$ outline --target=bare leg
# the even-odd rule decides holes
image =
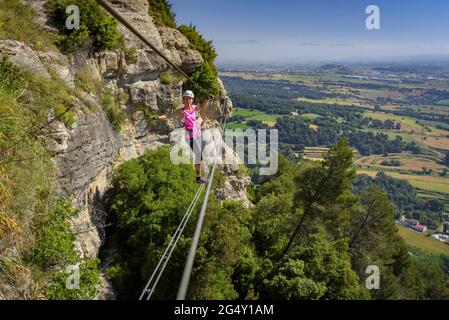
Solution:
[[[195,168],[196,176],[199,177],[201,176],[201,164],[195,164]]]

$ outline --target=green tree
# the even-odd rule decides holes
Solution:
[[[294,206],[302,209],[302,214],[281,254],[281,258],[289,251],[307,219],[317,217],[322,213],[326,211],[325,209],[334,206],[340,196],[344,196],[345,192],[348,192],[351,182],[355,175],[355,171],[351,169],[353,152],[349,145],[348,141],[344,139],[334,146],[325,157],[325,161],[320,165],[305,166],[303,170],[295,180],[298,190],[295,195]]]
[[[261,291],[261,298],[278,299],[364,299],[369,297],[366,291],[359,284],[359,279],[357,275],[351,268],[351,263],[345,241],[331,241],[322,226],[315,233],[308,236],[307,241],[294,246],[285,258],[277,264],[279,267],[274,264],[272,270],[263,282],[264,286]]]
[[[349,246],[352,259],[352,266],[363,282],[366,277],[365,270],[370,265],[375,265],[379,267],[381,275],[380,290],[371,291],[373,298],[382,299],[397,299],[414,298],[414,292],[412,276],[409,269],[411,262],[409,256],[408,251],[402,238],[398,235],[394,220],[393,209],[387,195],[374,186],[370,191],[362,195],[360,201],[360,205],[352,211],[349,235]]]
[[[161,147],[153,151],[147,151],[142,157],[128,161],[119,166],[114,174],[113,182],[115,191],[112,207],[117,216],[118,234],[121,244],[120,255],[115,264],[108,271],[109,276],[118,287],[121,297],[134,298],[139,294],[155,267],[183,216],[198,187],[194,180],[195,175],[191,165],[175,165],[170,162],[170,148]],[[240,294],[235,290],[232,276],[237,262],[243,260],[239,252],[249,252],[245,248],[248,244],[250,233],[248,229],[249,213],[239,202],[219,202],[211,195],[208,206],[189,288],[188,297],[192,299],[236,299]],[[191,219],[177,245],[154,295],[155,299],[174,299],[190,245],[190,236],[193,232],[196,218],[202,198],[200,197]],[[217,172],[214,188],[223,180],[219,172]]]
[[[191,76],[192,80],[200,86],[200,88],[196,87],[192,88],[196,93],[196,98],[201,101],[211,94],[215,96],[219,94],[220,89],[218,81],[218,74],[216,70],[214,65],[208,62],[204,62],[201,66],[199,66]]]
[[[443,259],[436,255],[428,254],[416,249],[413,249],[414,256],[413,257],[414,264],[416,265],[417,299],[427,299],[434,300],[449,299],[449,277],[443,268]]]

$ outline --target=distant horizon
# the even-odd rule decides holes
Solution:
[[[238,65],[257,66],[263,65],[280,66],[319,66],[328,64],[345,65],[349,66],[354,65],[394,64],[397,65],[424,65],[428,64],[433,65],[449,65],[449,54],[447,55],[417,55],[399,56],[371,57],[373,58],[359,57],[349,58],[337,60],[326,60],[304,61],[278,61],[274,60],[270,61],[244,61],[246,60],[234,61],[231,60],[227,61],[218,61],[216,65],[220,68],[226,66]]]
[[[242,1],[230,0],[226,2],[215,0],[171,0],[178,24],[192,24],[197,26],[199,31],[208,40],[212,40],[218,54],[217,64],[242,63],[298,63],[311,64],[323,61],[377,61],[396,60],[402,57],[437,56],[449,57],[449,40],[447,36],[449,21],[446,16],[449,11],[449,1],[441,0],[426,1],[422,0],[410,0],[406,3],[398,0],[318,0],[314,1],[288,0],[277,2],[270,0],[250,0]],[[369,5],[377,5],[380,10],[380,30],[367,30],[365,23],[368,16],[365,11]]]

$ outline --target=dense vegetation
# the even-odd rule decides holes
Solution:
[[[27,43],[36,50],[44,50],[55,49],[54,43],[56,35],[47,30],[43,30],[36,25],[33,21],[36,13],[27,5],[18,0],[0,0],[0,39],[8,39],[21,41]]]
[[[382,167],[383,166],[400,167],[402,165],[401,161],[395,160],[383,160],[381,163]]]
[[[215,65],[215,61],[217,54],[211,40],[207,41],[198,31],[195,25],[181,25],[177,29],[187,37],[195,50],[199,51],[204,60],[203,64],[195,70],[191,77],[201,88],[193,87],[195,88],[189,88],[195,91],[197,99],[200,101],[202,100],[211,94],[217,96],[219,93],[218,74]]]
[[[139,294],[154,268],[159,258],[187,208],[197,188],[194,177],[194,173],[190,165],[173,165],[169,159],[169,147],[162,147],[153,152],[147,151],[143,157],[126,162],[117,169],[114,175],[115,196],[112,205],[113,210],[116,214],[118,236],[121,244],[120,255],[115,264],[108,269],[107,273],[120,290],[120,298],[136,298]],[[247,223],[248,214],[239,203],[220,203],[212,196],[209,203],[207,219],[203,228],[201,240],[196,259],[197,263],[191,281],[190,298],[199,299],[236,299],[237,295],[231,282],[232,271],[248,237]],[[155,295],[156,298],[174,299],[176,293],[175,289],[179,281],[190,240],[189,235],[193,233],[195,215],[185,231],[185,236],[181,238]]]
[[[64,51],[69,52],[74,50],[78,47],[91,43],[95,49],[115,49],[124,47],[122,37],[117,28],[117,21],[109,15],[93,0],[46,0],[46,7],[54,21],[61,34],[58,38],[57,43],[60,48]],[[66,8],[71,5],[78,5],[80,14],[80,25],[79,29],[68,30],[65,25],[67,17]]]
[[[352,189],[355,194],[362,194],[374,186],[387,193],[392,204],[396,219],[398,219],[402,216],[417,219],[431,228],[436,229],[441,223],[441,214],[444,210],[444,204],[435,199],[425,201],[418,198],[416,189],[407,181],[392,178],[380,171],[375,178],[372,178],[367,175],[358,175],[353,184]]]
[[[294,164],[280,157],[278,174],[257,187],[252,197],[256,206],[247,210],[237,202],[217,202],[215,198],[210,201],[188,296],[193,299],[394,299],[411,299],[448,298],[448,276],[443,272],[446,259],[420,254],[415,258],[411,258],[403,241],[396,231],[392,207],[386,195],[376,188],[371,188],[357,197],[349,191],[355,174],[352,168],[352,152],[345,140],[333,147],[323,163],[308,163]],[[146,153],[143,157],[123,163],[114,174],[115,194],[111,205],[116,213],[118,232],[122,245],[120,257],[107,273],[120,290],[121,297],[133,298],[137,296],[155,266],[195,191],[192,169],[187,166],[175,166],[168,161],[169,151],[166,147]],[[173,298],[176,293],[194,225],[190,222],[155,293],[157,298]],[[381,282],[379,290],[369,291],[365,288],[366,267],[373,264],[380,268]],[[433,269],[423,269],[423,261],[432,261]],[[435,273],[438,283],[430,275]]]
[[[71,125],[74,116],[68,109],[73,107],[71,97],[72,92],[64,82],[58,79],[46,79],[19,68],[4,57],[0,61],[0,173],[0,293],[19,298],[20,290],[33,295],[26,298],[75,299],[90,299],[94,297],[98,280],[97,262],[93,260],[85,260],[80,258],[73,245],[74,236],[69,227],[68,219],[76,215],[77,211],[63,199],[56,197],[54,193],[53,176],[53,167],[50,154],[39,137],[44,134],[42,124],[47,118],[48,111],[52,109],[56,117]],[[80,290],[66,290],[65,281],[67,276],[64,272],[67,265],[79,264],[81,280]],[[36,288],[27,288],[31,284],[26,280],[31,278],[36,282]]]
[[[279,138],[281,143],[291,145],[294,150],[302,150],[306,147],[323,146],[330,146],[343,137],[349,138],[351,146],[355,148],[363,155],[393,153],[405,151],[416,153],[422,152],[415,142],[405,143],[399,135],[391,141],[386,134],[380,133],[365,132],[365,128],[396,130],[400,130],[400,124],[390,120],[382,121],[363,116],[361,108],[352,106],[326,104],[302,102],[294,100],[299,96],[312,99],[332,98],[339,97],[339,93],[332,93],[326,94],[321,91],[312,89],[300,84],[288,81],[247,80],[237,77],[222,77],[231,91],[235,107],[262,111],[269,114],[276,114],[287,115],[276,120],[276,127],[279,131]],[[293,111],[302,114],[314,114],[320,116],[313,119],[306,119],[302,117],[288,117]],[[236,117],[233,121],[244,121],[244,117]]]
[[[354,147],[363,155],[394,153],[399,153],[405,151],[410,151],[414,153],[420,153],[420,148],[414,142],[408,143],[404,142],[401,136],[396,136],[395,140],[390,140],[386,134],[380,133],[375,134],[371,132],[366,132],[361,130],[357,130],[361,125],[358,117],[354,118],[347,117],[345,122],[341,123],[334,120],[330,117],[322,117],[311,120],[294,117],[283,117],[276,120],[276,127],[279,131],[279,138],[282,143],[291,144],[297,150],[301,150],[305,147],[324,146],[329,146],[333,144],[344,136],[348,136],[351,147]]]
[[[156,24],[160,26],[165,26],[173,28],[176,28],[176,16],[172,9],[172,5],[166,0],[148,0],[149,7],[148,10],[149,14],[153,17]]]

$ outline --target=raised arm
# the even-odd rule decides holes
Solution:
[[[161,120],[165,120],[170,119],[176,116],[181,117],[182,115],[182,108],[180,108],[171,113],[159,116],[155,116],[156,119]]]
[[[204,121],[205,121],[207,117],[206,116],[206,110],[208,106],[210,101],[213,97],[212,96],[208,96],[205,100],[201,102],[200,107],[200,113],[203,120]]]

